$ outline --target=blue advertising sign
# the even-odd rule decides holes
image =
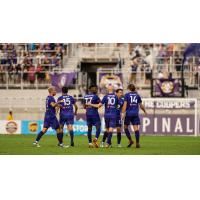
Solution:
[[[42,130],[43,126],[43,120],[31,120],[33,121],[27,120],[23,120],[22,122],[21,129],[21,133],[24,134],[36,134]],[[79,119],[74,122],[74,134],[76,135],[80,135],[87,134],[87,130],[88,130],[87,124],[85,120]],[[54,135],[56,131],[51,128],[49,128],[46,134],[49,135]],[[92,133],[94,135],[96,130],[94,126]],[[65,125],[64,129],[64,133],[67,133],[67,130]]]

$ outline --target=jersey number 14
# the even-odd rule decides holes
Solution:
[[[130,96],[131,100],[131,103],[137,103],[137,99],[136,96]]]

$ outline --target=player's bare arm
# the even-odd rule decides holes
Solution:
[[[60,101],[56,102],[58,103],[52,102],[50,105],[53,107],[61,107],[60,103],[62,102]]]
[[[122,107],[121,118],[124,119],[127,106],[127,101],[124,101],[124,103]]]
[[[141,103],[139,104],[141,109],[144,113],[146,116],[147,114],[146,110],[143,104]]]
[[[101,103],[97,104],[93,104],[89,103],[85,105],[90,106],[95,108],[99,108],[103,105]]]
[[[76,103],[74,105],[75,110],[74,115],[77,115],[78,107]]]

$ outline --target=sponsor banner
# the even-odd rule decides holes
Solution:
[[[175,97],[175,96],[179,97],[181,96],[182,86],[181,88],[182,82],[181,84],[181,79],[174,79],[171,78],[167,79],[156,79],[154,84],[154,88],[155,96],[160,97]]]
[[[0,134],[21,134],[21,121],[19,120],[15,120],[9,121],[5,120],[1,120],[0,123]]]
[[[187,114],[183,115],[177,114],[165,114],[157,115],[150,114],[146,116],[141,116],[141,122],[140,131],[142,134],[169,135],[195,135],[195,116],[192,114]],[[0,123],[0,133],[3,134],[36,134],[43,129],[43,120],[32,121],[28,120],[18,121],[19,120],[14,121],[10,121],[2,120]],[[85,115],[79,115],[75,121],[74,126],[74,131],[75,135],[82,135],[87,134],[87,123],[85,119]],[[105,129],[104,117],[101,116],[101,122],[102,122],[101,130],[102,134]],[[49,128],[46,134],[50,135],[54,135],[55,131],[51,128]],[[93,127],[93,135],[96,132],[95,127]],[[65,126],[64,133],[67,132],[66,128]]]
[[[64,86],[72,86],[74,82],[75,77],[76,79],[76,73],[74,72],[70,72],[72,73],[66,73],[56,74],[52,74],[51,77],[51,84],[56,87],[56,91],[59,92],[61,92],[61,88]]]
[[[197,102],[193,99],[178,99],[178,102],[177,99],[146,99],[144,97],[143,101],[145,108],[149,108],[164,109],[195,109],[195,102]]]
[[[43,126],[43,120],[31,121],[27,120],[23,120],[22,123],[22,131],[21,129],[22,134],[36,134],[42,130]],[[87,134],[87,131],[88,129],[86,121],[82,119],[78,119],[80,120],[75,120],[74,125],[74,134],[76,135],[80,135]],[[57,132],[51,128],[50,127],[46,133],[48,135],[53,135]],[[66,124],[64,128],[64,133],[67,133]],[[95,134],[95,128],[94,126],[92,133]]]
[[[194,135],[195,133],[195,119],[194,115],[190,114],[186,115],[169,115],[165,114],[167,115],[155,115],[141,116],[141,125],[140,130],[142,134],[169,135]]]

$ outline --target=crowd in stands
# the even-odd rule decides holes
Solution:
[[[67,49],[67,45],[59,43],[44,43],[46,44],[37,43],[21,44],[23,43],[15,44],[3,43],[5,44],[0,44],[0,82],[4,82],[5,76],[5,72],[8,72],[9,81],[18,82],[22,77],[24,82],[34,83],[37,76],[39,82],[41,82],[48,78],[48,74],[47,72],[51,71],[56,68],[61,68],[62,64],[63,54],[66,54]]]
[[[172,72],[174,77],[181,78],[181,73],[183,58],[183,54],[188,44],[172,44],[166,43],[168,44],[130,44],[129,49],[130,56],[131,62],[131,69],[132,73],[130,77],[130,82],[135,82],[137,73],[144,74],[145,78],[145,82],[148,82],[152,78],[152,74],[156,78],[167,78]],[[199,58],[195,57],[196,58],[189,57],[184,64],[184,72],[190,72],[191,80],[194,78],[194,81],[197,82],[200,62]]]
[[[49,72],[53,71],[56,69],[62,69],[63,65],[63,56],[71,52],[73,45],[60,43],[39,43],[13,44],[5,43],[0,45],[0,83],[4,83],[6,77],[9,81],[7,82],[18,83],[22,80],[26,83],[34,84],[37,77],[37,83],[42,83],[49,80]],[[106,43],[76,43],[77,49],[85,47],[90,49],[96,47],[104,47],[114,49],[123,47],[129,56],[131,69],[130,82],[136,82],[136,77],[139,72],[145,81],[145,84],[149,84],[151,78],[168,77],[171,72],[175,76],[180,77],[183,59],[183,53],[188,44],[180,44],[158,43],[154,44],[146,43],[116,43],[112,44]],[[184,71],[192,72],[191,79],[197,82],[200,64],[199,58],[188,58],[184,65]],[[109,55],[108,53],[104,55]]]

